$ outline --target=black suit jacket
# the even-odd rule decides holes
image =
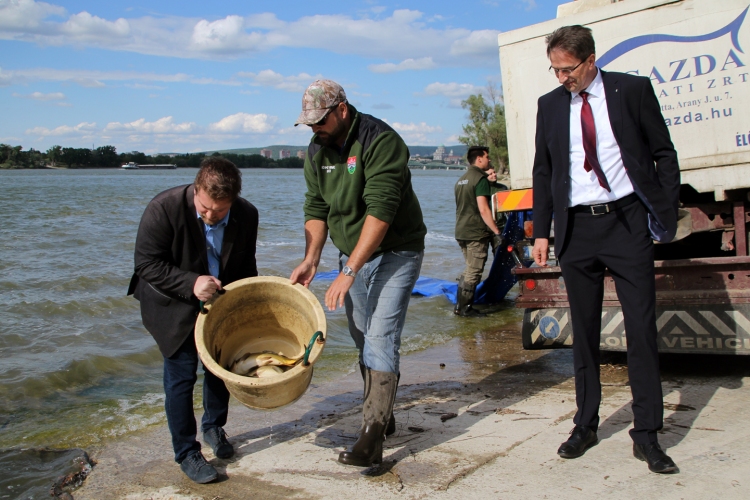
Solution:
[[[204,224],[197,216],[194,200],[193,184],[172,188],[157,195],[148,205],[143,214],[138,231],[135,248],[135,271],[128,290],[128,295],[132,294],[140,301],[143,324],[155,339],[164,357],[170,357],[193,332],[196,318],[199,311],[199,301],[193,294],[194,283],[200,275],[209,275]],[[223,284],[258,275],[255,254],[258,225],[258,211],[250,202],[238,197],[230,208],[230,216],[224,232],[219,278]]]
[[[650,228],[654,239],[663,242],[672,241],[676,232],[680,182],[680,173],[677,157],[657,99],[649,78],[600,70],[602,75],[609,118],[629,178],[638,196],[647,208]],[[534,238],[549,238],[553,213],[555,221],[555,252],[558,257],[564,252],[570,184],[569,174],[570,124],[570,109],[571,93],[561,86],[538,99],[536,138],[536,151],[533,168],[533,192]]]

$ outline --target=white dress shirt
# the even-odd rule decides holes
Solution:
[[[569,206],[601,204],[620,199],[634,192],[633,187],[624,167],[619,147],[614,136],[610,122],[601,73],[597,67],[597,75],[585,91],[589,93],[588,100],[594,117],[598,159],[612,192],[600,186],[598,179],[593,170],[587,172],[584,167],[585,154],[582,139],[581,114],[583,100],[579,93],[572,93],[570,109],[570,177]]]

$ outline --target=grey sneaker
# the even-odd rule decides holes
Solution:
[[[228,441],[226,435],[222,427],[212,427],[203,432],[203,438],[204,442],[211,447],[216,457],[222,459],[226,459],[232,457],[234,454],[234,450],[232,446]]]
[[[181,470],[192,480],[197,483],[202,484],[209,483],[217,479],[218,475],[217,471],[212,465],[208,463],[200,452],[196,452],[189,455],[180,464]]]

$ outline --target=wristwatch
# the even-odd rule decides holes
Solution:
[[[356,276],[356,272],[351,268],[348,266],[344,266],[342,270],[342,273],[346,276],[354,277]]]

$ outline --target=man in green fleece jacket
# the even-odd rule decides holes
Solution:
[[[398,383],[400,338],[411,293],[420,271],[426,231],[419,202],[412,188],[410,171],[407,166],[409,152],[402,138],[387,124],[369,115],[358,112],[347,100],[343,88],[332,80],[317,80],[308,87],[303,96],[303,110],[296,123],[310,126],[314,134],[307,152],[304,168],[307,190],[304,207],[306,244],[304,260],[292,272],[291,281],[308,287],[314,278],[328,233],[339,252],[339,274],[326,292],[325,305],[330,310],[345,306],[350,333],[359,351],[360,367],[365,385],[362,428],[358,439],[351,449],[340,453],[339,461],[345,464],[366,467],[382,462],[383,444],[386,435],[396,431],[392,411]]]

